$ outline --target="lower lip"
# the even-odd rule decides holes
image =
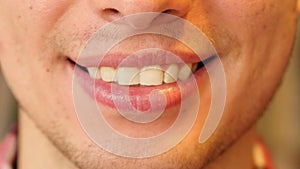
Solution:
[[[77,67],[75,72],[80,84],[83,88],[90,96],[92,98],[96,99],[97,102],[115,109],[117,104],[117,110],[128,111],[128,103],[130,103],[134,109],[140,112],[149,112],[149,110],[154,111],[156,110],[157,105],[161,104],[161,98],[156,97],[150,101],[150,96],[153,91],[158,91],[165,96],[166,100],[165,105],[165,109],[173,107],[181,103],[182,100],[193,92],[197,91],[194,87],[195,79],[198,87],[199,83],[204,81],[205,67],[203,67],[192,75],[189,79],[184,82],[180,81],[173,83],[168,84],[164,84],[157,86],[121,86],[117,84],[113,83],[108,83],[101,80],[96,80],[91,78],[88,73],[82,70]],[[126,95],[119,91],[127,91]]]

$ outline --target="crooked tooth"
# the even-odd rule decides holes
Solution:
[[[103,81],[108,82],[112,82],[116,80],[114,80],[115,78],[115,74],[116,70],[112,67],[101,67],[100,69],[100,73]]]
[[[160,66],[156,65],[152,66],[147,66],[141,69],[140,76],[140,84],[143,85],[147,86],[156,85],[161,85],[163,81],[163,74],[164,74]]]
[[[192,64],[190,63],[188,64],[184,64],[181,68],[178,74],[178,76],[179,80],[184,81],[188,79],[192,73],[191,70]]]
[[[193,64],[189,63],[190,64],[184,64],[181,68],[176,64],[170,64],[164,72],[159,65],[148,66],[144,67],[140,70],[136,67],[122,67],[115,69],[112,67],[101,67],[100,69],[93,67],[88,68],[89,75],[94,79],[98,79],[102,78],[103,81],[108,82],[116,82],[120,85],[137,85],[139,84],[147,86],[160,85],[164,82],[165,83],[171,83],[176,82],[179,78],[179,80],[184,81],[188,79],[192,73],[197,68],[197,64]]]
[[[166,70],[164,74],[164,82],[167,83],[172,83],[177,81],[178,77],[178,75],[179,69],[177,64],[171,64]]]
[[[134,67],[121,67],[117,69],[116,74],[116,81],[121,85],[138,85],[140,82],[139,69]]]
[[[101,77],[100,71],[99,71],[97,67],[88,67],[87,69],[89,74],[91,78],[96,79],[100,79]]]

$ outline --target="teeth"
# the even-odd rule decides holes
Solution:
[[[90,76],[94,79],[101,79],[101,76],[100,72],[97,67],[91,67],[87,68],[88,71]]]
[[[177,81],[178,77],[179,68],[178,67],[176,64],[173,64],[169,66],[166,70],[164,74],[164,82],[167,83],[172,83]]]
[[[140,81],[139,69],[134,67],[121,67],[117,69],[116,75],[116,79],[118,83],[118,84],[123,85],[137,85],[141,82]]]
[[[184,64],[181,68],[178,75],[179,80],[184,81],[188,79],[192,73],[191,70],[192,64]]]
[[[116,70],[114,68],[110,67],[101,67],[100,70],[101,76],[103,81],[108,82],[113,82],[115,78],[115,74]]]
[[[191,70],[193,72],[195,72],[197,70],[198,66],[198,64],[193,64]]]
[[[160,66],[156,65],[154,66],[148,66],[141,69],[140,76],[140,84],[143,85],[147,86],[156,85],[161,85],[163,81],[163,76],[164,74]]]
[[[160,85],[164,83],[171,83],[176,82],[179,78],[179,80],[184,81],[188,79],[195,70],[196,72],[197,64],[193,64],[189,63],[190,64],[185,64],[181,67],[176,64],[171,64],[164,70],[158,65],[147,66],[140,69],[136,67],[120,67],[116,69],[112,67],[102,67],[98,68],[94,67],[88,67],[87,69],[89,74],[91,78],[96,79],[101,79],[106,82],[115,82],[121,85],[138,85],[151,86]]]

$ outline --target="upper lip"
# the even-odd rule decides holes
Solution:
[[[99,67],[104,66],[115,67],[141,67],[153,65],[166,65],[175,63],[179,64],[188,63],[196,63],[201,62],[207,59],[214,54],[210,52],[203,53],[198,55],[191,52],[176,51],[170,52],[162,51],[157,52],[147,52],[140,54],[133,54],[117,53],[102,55],[101,54],[97,55],[82,56],[75,59],[70,58],[79,65],[86,67]]]

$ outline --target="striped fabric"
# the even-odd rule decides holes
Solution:
[[[17,138],[17,125],[10,130],[10,131],[0,145],[0,169],[12,169],[15,167],[13,167],[16,160]]]
[[[254,169],[275,169],[275,168],[272,161],[271,156],[264,143],[262,142],[264,141],[259,140],[253,147],[253,157]]]

